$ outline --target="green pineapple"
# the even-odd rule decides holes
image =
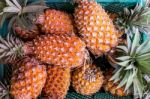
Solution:
[[[141,38],[139,31],[137,28],[133,28],[133,30],[135,34],[133,37],[129,37],[131,36],[127,35],[127,45],[121,45],[117,47],[117,49],[116,53],[121,53],[119,52],[123,53],[116,57],[116,64],[119,66],[116,69],[115,73],[110,80],[114,80],[114,82],[121,80],[121,81],[118,86],[118,88],[125,86],[125,90],[124,91],[132,90],[133,94],[138,97],[141,98],[143,97],[144,91],[148,86],[148,84],[144,78],[144,76],[145,74],[150,75],[150,39],[147,40],[141,44],[140,40]]]

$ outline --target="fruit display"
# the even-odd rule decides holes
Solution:
[[[96,94],[102,93],[106,93],[120,99],[124,97],[130,97],[136,99],[144,99],[149,96],[150,90],[150,79],[149,81],[150,70],[150,0],[145,0],[145,3],[139,3],[135,6],[125,8],[119,12],[112,12],[105,9],[104,5],[100,4],[93,0],[71,0],[62,6],[66,8],[59,7],[63,4],[53,3],[49,3],[43,0],[36,0],[32,1],[28,0],[2,0],[0,3],[0,26],[3,26],[6,22],[8,23],[7,27],[6,36],[2,35],[0,37],[0,64],[4,64],[4,70],[2,72],[3,79],[0,79],[0,99],[67,99],[88,99],[88,97],[97,98]],[[72,12],[64,9],[70,9],[69,5],[73,7]],[[70,93],[74,93],[73,97],[68,96]],[[103,96],[97,99],[105,99]],[[146,39],[142,38],[146,35]]]

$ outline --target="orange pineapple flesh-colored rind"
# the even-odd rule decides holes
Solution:
[[[39,37],[34,40],[34,53],[37,59],[38,59],[43,62],[50,64],[62,66],[63,67],[74,68],[82,65],[88,56],[88,53],[85,47],[86,47],[84,42],[79,38],[75,36],[61,35],[52,35],[48,34],[50,35],[44,35]]]
[[[39,94],[40,95],[41,92],[43,87],[44,87],[44,83],[45,85],[47,75],[45,65],[40,65],[37,60],[28,58],[27,58],[22,61],[23,62],[18,63],[15,65],[16,67],[13,72],[11,80],[11,87],[10,92],[15,98],[16,99],[25,99],[23,98],[29,99],[26,97],[37,98]]]
[[[118,42],[117,31],[114,26],[112,21],[104,10],[101,6],[94,2],[81,1],[78,6],[75,10],[75,20],[76,26],[78,30],[80,35],[81,35],[83,40],[84,40],[87,46],[91,51],[92,53],[96,55],[100,55],[109,51],[110,51],[110,49],[116,46]]]
[[[70,69],[68,68],[63,68],[60,66],[48,66],[47,69],[47,74],[48,76],[44,87],[43,90],[44,97],[47,97],[49,99],[64,99],[66,95],[69,88],[70,82]]]
[[[71,36],[74,32],[73,19],[71,15],[65,12],[52,9],[47,9],[44,14],[40,15],[39,16],[37,19],[36,23],[40,25],[41,25],[42,31],[46,33],[57,34],[71,34]]]

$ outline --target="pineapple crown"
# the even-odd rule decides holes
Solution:
[[[15,61],[18,57],[20,57],[24,56],[22,48],[23,46],[23,42],[21,42],[18,38],[14,38],[12,35],[8,34],[6,38],[7,39],[3,39],[0,35],[0,63],[3,64],[11,63]]]
[[[118,29],[121,30],[125,31],[125,33],[130,35],[134,32],[131,31],[133,31],[133,27],[134,27],[138,28],[141,33],[146,33],[150,34],[149,32],[150,30],[150,7],[149,9],[150,1],[148,0],[146,0],[146,1],[145,5],[139,4],[137,4],[135,8],[130,10],[127,8],[124,9],[123,13],[120,13],[118,18],[115,20],[115,24],[116,24]]]
[[[35,15],[33,14],[37,13],[36,14],[41,12],[42,11],[47,8],[45,5],[43,0],[39,0],[35,2],[31,3],[28,3],[28,0],[5,0],[5,1],[7,5],[7,7],[4,7],[2,12],[0,14],[1,19],[0,21],[1,25],[0,26],[2,26],[5,20],[9,18],[11,18],[9,22],[8,30],[9,28],[9,31],[11,27],[16,20],[19,25],[20,26],[25,29],[30,29],[31,27],[30,23],[31,24],[32,22],[30,21],[33,21]],[[33,19],[29,21],[31,22],[27,22],[27,16],[28,18],[31,17],[30,19]]]
[[[4,83],[0,81],[0,99],[10,99],[9,92],[9,90],[5,84],[2,84]]]
[[[127,91],[129,89],[133,89],[134,91],[134,95],[139,96],[141,98],[142,98],[145,88],[148,87],[148,83],[144,78],[144,76],[145,74],[150,75],[150,39],[142,43],[140,43],[140,34],[138,29],[137,28],[133,28],[133,31],[135,31],[133,38],[128,35],[127,36],[127,45],[117,46],[117,52],[121,52],[123,54],[120,57],[116,58],[118,66],[115,73],[110,80],[114,80],[114,82],[121,80],[120,84],[118,85],[118,89],[119,88],[125,85],[125,90],[123,91]]]
[[[11,97],[9,92],[10,88],[10,79],[12,71],[12,69],[10,65],[5,65],[4,69],[4,73],[3,78],[0,82],[0,99],[10,99]]]

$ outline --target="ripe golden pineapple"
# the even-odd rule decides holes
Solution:
[[[113,24],[112,20],[110,19],[108,14],[105,11],[100,5],[93,1],[84,0],[80,0],[80,1],[77,8],[75,8],[75,20],[76,26],[82,38],[85,42],[87,46],[91,51],[94,55],[98,55],[98,56],[111,50],[111,48],[115,47],[116,46],[118,41],[117,32],[114,25]]]
[[[47,79],[45,85],[43,89],[43,94],[44,96],[49,98],[52,99],[64,99],[66,95],[69,88],[70,82],[70,68],[63,68],[59,66],[48,66],[47,69]]]
[[[2,11],[1,15],[3,18],[4,19],[9,19],[10,17],[9,25],[8,27],[9,31],[14,30],[16,34],[20,37],[25,40],[32,40],[34,38],[40,33],[37,26],[36,25],[34,20],[35,20],[37,15],[39,15],[39,13],[43,12],[43,10],[47,8],[47,7],[39,2],[39,1],[35,3],[30,4],[28,1],[29,0],[16,1],[18,0],[13,1],[15,0],[10,1],[12,0],[5,0],[7,5],[6,7],[3,7],[3,13]],[[4,20],[0,20],[1,24],[3,24]],[[6,14],[8,15],[5,15]]]
[[[44,62],[52,64],[59,65],[65,67],[73,68],[79,66],[83,64],[83,60],[87,57],[87,53],[85,48],[85,44],[77,37],[76,36],[58,35],[48,35],[44,36],[41,36],[35,39],[34,42],[34,53],[37,58],[43,62]]]
[[[0,48],[4,49],[0,52],[1,58],[5,58],[5,60],[1,62],[8,62],[9,58],[11,58],[11,61],[14,60],[19,57],[22,56],[31,54],[35,56],[39,61],[49,64],[59,65],[63,67],[73,68],[76,67],[81,66],[88,57],[88,53],[86,49],[85,43],[77,37],[73,35],[72,36],[66,35],[53,35],[47,34],[49,35],[42,35],[33,40],[33,42],[29,42],[24,44],[19,40],[16,38],[9,35],[8,36],[6,40],[5,40],[2,38],[0,38],[1,41],[5,41],[5,43],[1,42],[0,43]],[[12,52],[7,55],[7,58],[4,57],[3,54],[6,54],[10,51]],[[12,57],[13,56],[15,57]]]
[[[100,69],[98,68],[94,65],[86,65],[84,66],[80,68],[79,68],[73,72],[72,77],[72,85],[76,92],[81,94],[84,95],[91,95],[95,93],[100,90],[101,87],[103,83],[103,75]]]
[[[37,25],[38,23],[41,27],[43,32],[47,33],[58,34],[70,34],[74,33],[73,19],[72,16],[65,12],[52,9],[49,9],[44,12],[46,13],[44,13],[37,18]]]
[[[105,75],[105,79],[104,86],[103,86],[105,90],[106,91],[111,93],[112,95],[117,96],[126,96],[130,95],[130,93],[126,94],[128,93],[124,92],[125,87],[124,86],[120,88],[117,88],[119,84],[119,82],[114,83],[113,81],[109,81],[113,74],[113,69],[112,68],[106,72]]]
[[[10,92],[14,97],[16,99],[36,99],[41,92],[43,87],[44,87],[44,85],[46,81],[47,73],[46,74],[46,69],[45,65],[40,65],[38,61],[33,58],[26,58],[21,61],[16,63],[13,67],[13,72],[11,80],[11,85]]]

